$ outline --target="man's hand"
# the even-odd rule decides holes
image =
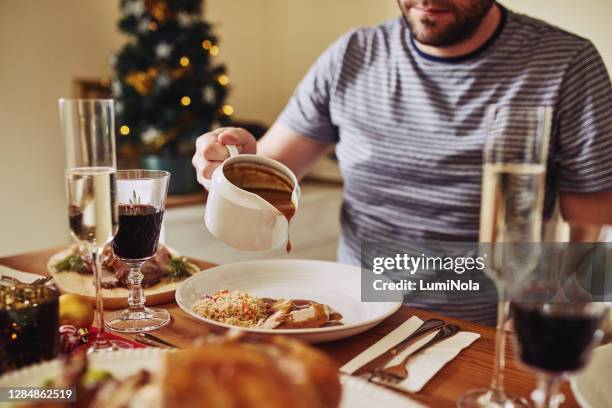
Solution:
[[[220,128],[200,136],[196,141],[196,151],[192,159],[192,164],[196,171],[197,177],[197,181],[207,189],[209,189],[210,179],[215,168],[219,166],[223,161],[229,157],[229,152],[225,145],[236,145],[240,153],[255,154],[257,150],[256,141],[254,136],[244,129],[238,128],[227,127],[225,128]]]
[[[241,128],[220,128],[199,137],[196,142],[196,152],[193,157],[192,163],[196,171],[198,182],[208,190],[210,185],[210,178],[215,168],[219,166],[223,161],[229,157],[229,153],[225,145],[236,145],[240,153],[253,154],[259,154],[277,160],[289,167],[299,179],[305,175],[312,166],[332,145],[319,142],[303,136],[277,121],[257,143],[253,135]]]

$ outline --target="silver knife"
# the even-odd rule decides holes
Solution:
[[[156,343],[145,338],[135,336],[134,339],[135,342],[142,344],[146,346],[158,348],[168,348],[164,346],[163,346],[158,343]]]
[[[175,348],[179,348],[177,346],[158,337],[148,333],[140,333],[135,336],[135,340],[143,344],[150,345],[156,347]]]
[[[356,376],[360,376],[364,374],[373,372],[376,369],[385,365],[389,361],[417,339],[443,326],[446,323],[440,319],[429,319],[422,323],[420,327],[399,343],[378,357],[365,364],[356,370],[352,375]]]

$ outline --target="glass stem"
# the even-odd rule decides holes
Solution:
[[[137,314],[144,315],[145,309],[145,300],[144,291],[142,287],[142,281],[144,277],[140,270],[142,263],[130,263],[130,272],[129,270],[128,280],[130,284],[130,292],[128,296],[129,311],[130,317],[139,318],[133,315]],[[144,316],[139,317],[143,318]]]
[[[95,287],[96,299],[96,313],[98,332],[94,345],[94,349],[109,347],[109,341],[106,335],[105,330],[104,313],[103,298],[101,290],[101,274],[102,270],[100,258],[102,252],[102,248],[94,248],[91,253]]]
[[[538,377],[538,384],[537,389],[532,392],[531,397],[537,408],[556,408],[564,401],[564,396],[558,393],[559,383],[559,377],[540,374]]]
[[[496,331],[494,364],[493,369],[493,374],[490,389],[492,394],[493,400],[504,400],[504,389],[503,385],[504,381],[505,355],[506,341],[505,324],[507,319],[509,303],[506,299],[505,289],[502,285],[498,285],[498,294],[499,298],[498,305],[498,313]]]

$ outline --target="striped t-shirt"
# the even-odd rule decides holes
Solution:
[[[612,189],[612,89],[607,71],[598,52],[589,41],[538,20],[502,8],[502,20],[492,38],[478,50],[466,56],[455,58],[432,57],[418,50],[403,19],[398,18],[377,26],[352,30],[340,38],[320,56],[299,85],[279,120],[298,133],[317,141],[336,144],[336,153],[344,182],[344,198],[341,217],[342,230],[338,256],[340,262],[359,264],[361,242],[409,242],[419,240],[478,241],[482,168],[482,151],[485,135],[485,108],[490,104],[553,107],[553,126],[547,182],[548,198],[558,192],[588,193]],[[459,307],[455,305],[423,305],[437,311],[485,323],[495,322],[495,305],[466,304]]]

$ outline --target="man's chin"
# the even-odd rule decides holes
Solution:
[[[410,10],[409,16],[404,16],[405,21],[408,25],[413,36],[418,42],[425,45],[441,47],[453,45],[458,40],[452,28],[454,21],[453,15],[449,13],[435,17],[429,16],[420,16],[416,18],[412,15],[414,10]]]
[[[453,35],[451,36],[443,32],[437,31],[433,31],[430,29],[428,30],[423,30],[413,31],[413,36],[416,41],[422,44],[430,46],[439,47],[446,47],[451,46],[457,43],[457,37]]]

